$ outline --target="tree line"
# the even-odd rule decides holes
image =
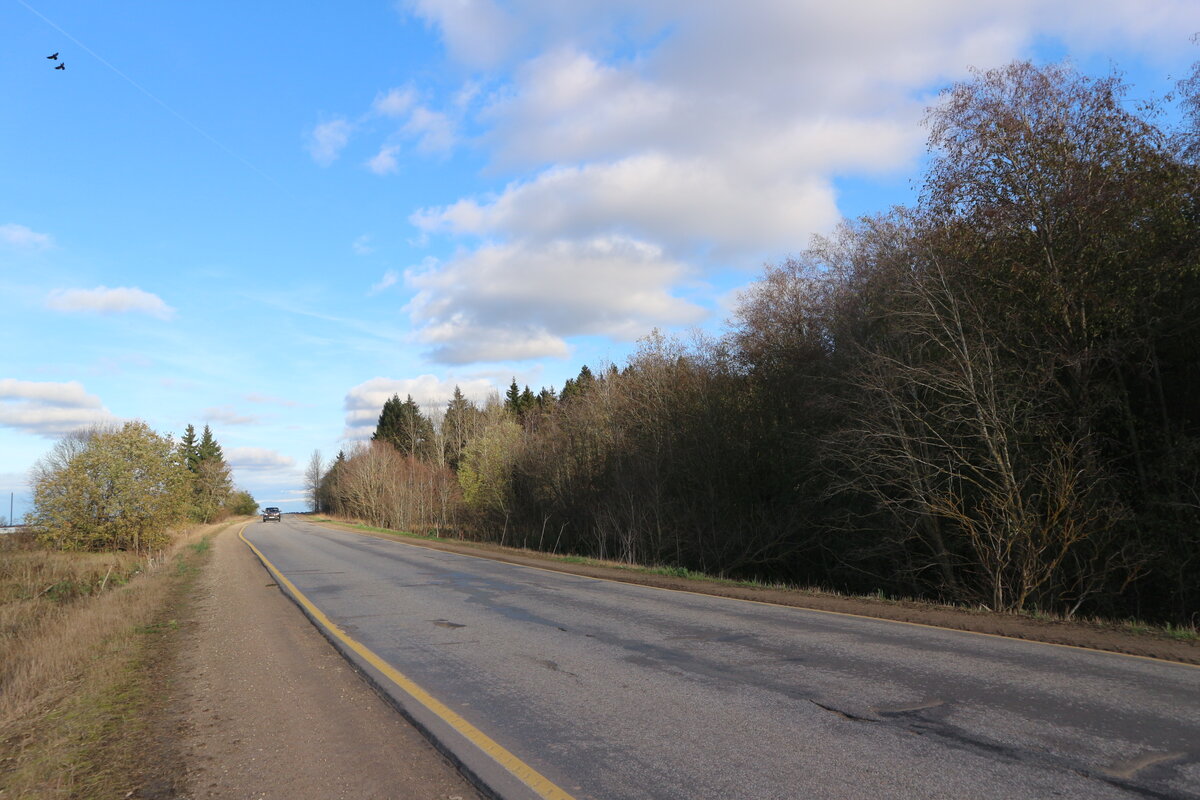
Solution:
[[[258,505],[249,492],[234,487],[229,465],[225,462],[223,452],[207,425],[199,436],[190,423],[178,443],[169,435],[160,435],[138,420],[115,426],[101,426],[77,430],[66,435],[32,468],[33,509],[27,519],[41,545],[68,550],[128,550],[147,554],[168,545],[173,531],[184,522],[209,523],[230,515],[255,514]]]
[[[1200,608],[1200,175],[1200,65],[1179,85],[1183,122],[1170,126],[1161,104],[1129,110],[1119,76],[1087,77],[1066,66],[1020,63],[976,75],[946,91],[928,115],[929,159],[918,203],[850,222],[797,257],[769,267],[742,296],[725,335],[682,340],[653,333],[622,367],[584,368],[558,392],[516,386],[480,406],[456,394],[446,407],[427,414],[410,398],[386,402],[372,441],[356,445],[326,467],[315,453],[307,481],[314,507],[386,526],[459,535],[554,551],[870,593],[916,596],[1003,610],[1126,616],[1195,625]]]

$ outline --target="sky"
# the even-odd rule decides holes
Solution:
[[[740,289],[841,221],[915,201],[925,152],[924,115],[943,87],[1014,59],[1068,60],[1092,75],[1119,69],[1134,87],[1130,101],[1165,96],[1200,54],[1191,37],[1200,27],[1195,0],[738,0],[414,0],[337,3],[0,0],[0,444],[0,491],[19,519],[29,508],[28,470],[67,430],[139,418],[164,435],[210,425],[240,485],[264,505],[304,510],[302,474],[314,450],[326,459],[371,433],[385,398],[410,395],[429,410],[443,407],[456,385],[478,401],[510,384],[560,387],[584,365],[620,364],[649,332],[724,331]]]

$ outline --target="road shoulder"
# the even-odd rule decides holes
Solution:
[[[171,712],[186,775],[186,797],[193,798],[403,798],[447,800],[478,798],[476,791],[411,725],[374,693],[274,584],[273,579],[231,528],[216,537],[213,555],[196,585],[196,591],[182,625],[173,671]]]

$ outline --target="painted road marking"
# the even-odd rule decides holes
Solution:
[[[318,608],[244,536],[245,523],[239,531],[238,536],[257,556],[282,585],[286,586],[298,603],[326,630],[389,679],[402,691],[441,719],[545,800],[575,800],[571,796],[456,713],[371,650],[350,636],[332,621]]]

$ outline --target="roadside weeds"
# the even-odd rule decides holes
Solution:
[[[166,664],[179,627],[177,611],[207,555],[209,537],[239,519],[195,528],[179,536],[167,553],[148,561],[121,554],[50,554],[40,562],[34,554],[19,556],[27,573],[16,577],[59,587],[59,598],[47,600],[56,590],[33,593],[19,587],[30,585],[6,573],[9,596],[0,598],[5,653],[0,670],[0,798],[91,798],[172,797],[179,758],[170,751],[171,738],[156,730],[165,698]]]

